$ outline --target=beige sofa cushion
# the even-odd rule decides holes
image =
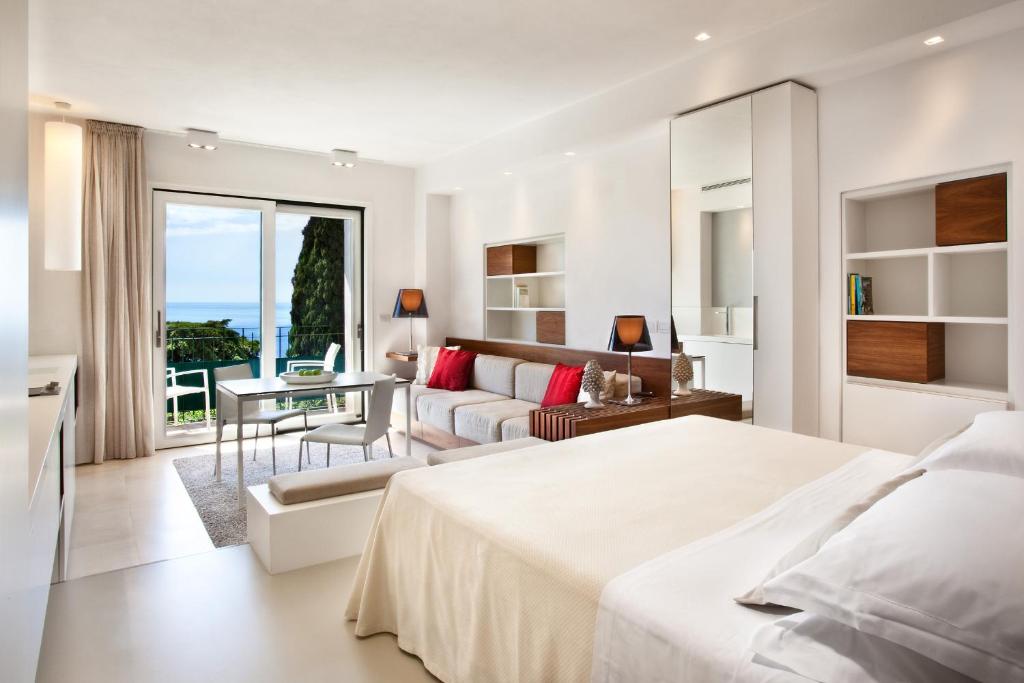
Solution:
[[[483,403],[460,407],[455,410],[455,435],[483,444],[498,442],[502,440],[501,425],[505,420],[516,417],[528,416],[530,409],[539,408],[539,404],[515,399]]]
[[[411,420],[419,420],[417,408],[417,403],[420,396],[442,392],[446,390],[430,388],[424,385],[412,384],[410,386],[411,395],[410,398]],[[394,393],[392,411],[401,415],[405,415],[406,407],[406,393],[404,388],[396,388]],[[404,423],[401,428],[404,429]]]
[[[548,364],[525,362],[515,367],[515,398],[525,401],[540,404],[545,394],[555,366]]]
[[[502,442],[517,440],[524,438],[530,437],[529,416],[511,418],[506,420],[501,424],[502,438]]]
[[[427,464],[432,465],[445,464],[492,454],[517,450],[531,446],[548,444],[548,442],[538,438],[528,437],[526,438],[481,445],[466,447],[434,452],[427,455]]]
[[[417,418],[419,422],[429,425],[453,434],[455,433],[454,413],[457,407],[496,401],[503,401],[509,399],[505,395],[479,390],[467,390],[462,392],[440,391],[421,395],[417,401]]]
[[[400,471],[417,468],[425,466],[423,462],[413,457],[400,457],[330,468],[280,474],[271,477],[268,483],[269,491],[283,504],[288,505],[380,489],[384,488],[391,476]]]
[[[475,360],[471,385],[475,389],[504,395],[507,398],[514,397],[515,367],[525,362],[523,360],[492,355],[480,354]]]
[[[441,347],[425,345],[417,345],[417,369],[414,384],[419,385],[426,385],[431,375]],[[444,347],[450,350],[460,350],[460,346],[456,345],[452,346]]]
[[[625,373],[617,373],[615,377],[615,390],[614,399],[624,399],[627,395],[627,386],[626,382],[627,376]],[[642,390],[642,382],[640,376],[631,376],[632,392],[635,394]]]

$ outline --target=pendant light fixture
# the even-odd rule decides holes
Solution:
[[[62,114],[61,121],[49,121],[45,123],[44,140],[44,266],[46,270],[65,271],[81,271],[82,235],[83,140],[82,126],[66,122]],[[56,109],[64,112],[70,109],[70,104],[63,102],[55,102]]]

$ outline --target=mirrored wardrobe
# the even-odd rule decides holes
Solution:
[[[693,365],[692,387],[741,395],[744,418],[763,426],[817,434],[817,258],[817,185],[816,100],[814,91],[794,83],[786,83],[681,115],[671,122],[672,319],[677,340]]]

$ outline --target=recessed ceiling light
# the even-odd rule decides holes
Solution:
[[[511,176],[512,174],[512,172],[510,171],[505,171],[502,173],[506,176]]]
[[[453,188],[453,191],[458,192],[458,191],[462,191],[463,188],[458,186],[457,186]]]
[[[216,149],[219,141],[217,132],[198,129],[186,129],[186,139],[189,147],[195,149],[202,149],[208,151],[212,151]]]
[[[944,39],[941,35],[936,35],[925,40],[924,43],[926,45],[931,46],[943,43]]]
[[[576,153],[572,151],[566,151],[568,152],[564,152],[564,156],[571,157],[576,156]]]
[[[335,166],[342,166],[348,168],[353,168],[356,164],[358,156],[356,152],[350,150],[334,149],[331,154],[331,163]]]
[[[694,37],[696,41],[703,42],[709,40],[711,37],[707,32],[701,32]]]

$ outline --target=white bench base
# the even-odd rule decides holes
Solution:
[[[267,484],[247,488],[247,529],[248,541],[268,572],[274,574],[362,554],[384,489],[380,489],[291,505],[283,505],[270,493]]]

